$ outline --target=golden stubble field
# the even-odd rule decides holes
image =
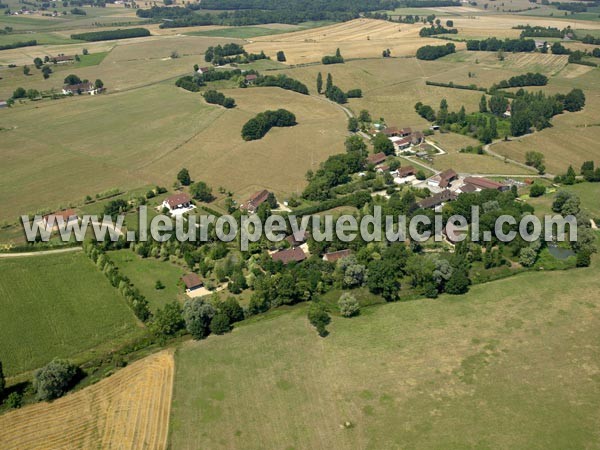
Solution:
[[[136,362],[94,385],[50,403],[39,403],[0,416],[0,448],[5,450],[98,448],[107,449],[166,449],[173,386],[174,360],[172,351],[163,351]]]

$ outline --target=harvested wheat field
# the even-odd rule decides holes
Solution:
[[[418,37],[422,24],[402,24],[370,19],[357,19],[351,21],[324,27],[289,33],[255,38],[252,43],[245,46],[248,51],[255,52],[263,51],[273,58],[279,50],[284,50],[288,63],[293,64],[309,63],[320,61],[323,56],[333,54],[339,47],[344,58],[366,58],[379,57],[384,49],[390,49],[393,56],[414,56],[418,48],[427,44],[440,44],[440,42],[432,39]],[[464,44],[456,42],[457,48],[462,48]]]
[[[174,371],[174,359],[171,351],[163,351],[136,362],[95,385],[50,403],[42,403],[0,416],[0,449],[88,449],[92,448],[113,449],[162,449],[166,447]]]

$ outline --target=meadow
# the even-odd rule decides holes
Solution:
[[[600,394],[597,349],[589,343],[600,339],[600,310],[597,303],[600,278],[596,267],[555,273],[538,272],[472,287],[466,296],[395,303],[363,309],[360,316],[348,320],[335,316],[325,339],[319,338],[307,320],[305,306],[252,319],[224,337],[209,337],[206,341],[184,344],[177,352],[170,440],[172,448],[191,449],[200,441],[209,448],[535,448],[592,448],[597,444]]]
[[[179,285],[181,276],[187,273],[186,269],[165,261],[153,258],[148,258],[142,259],[130,250],[121,250],[110,253],[110,258],[119,269],[120,273],[126,275],[131,281],[149,301],[150,308],[154,313],[159,308],[163,308],[165,304],[184,297],[183,291],[183,287]],[[164,289],[156,289],[155,284],[159,279],[164,286]]]
[[[143,329],[123,299],[91,261],[81,252],[54,255],[0,259],[0,307],[3,312],[0,319],[0,359],[3,363],[4,373],[10,377],[40,367],[56,357],[67,358],[77,362],[112,348],[119,343],[138,337],[143,333]]]

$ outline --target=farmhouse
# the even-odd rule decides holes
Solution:
[[[258,77],[258,76],[254,74],[250,74],[245,76],[245,83],[248,85],[252,85],[254,84]]]
[[[171,212],[182,210],[186,210],[192,207],[191,200],[188,194],[184,193],[179,193],[168,197],[163,201],[162,206],[167,209]]]
[[[474,187],[476,191],[487,189],[492,189],[500,191],[505,191],[511,188],[510,187],[501,183],[482,177],[466,177],[464,180],[465,185],[470,185]],[[461,191],[464,192],[461,187]]]
[[[350,249],[343,249],[345,250],[341,250],[333,252],[327,253],[323,256],[323,260],[329,262],[334,263],[340,259],[350,256],[352,252],[351,251]]]
[[[303,250],[299,247],[295,247],[291,249],[282,250],[271,255],[273,261],[279,261],[286,265],[293,262],[300,262],[306,260],[306,255]]]
[[[42,217],[42,225],[44,228],[50,225],[52,226],[52,230],[55,231],[61,228],[64,228],[70,225],[77,223],[79,219],[77,215],[73,209],[68,209],[62,211],[56,212],[46,215]]]
[[[203,74],[208,72],[213,69],[209,67],[202,67],[197,70],[197,73],[202,75]]]
[[[83,83],[72,85],[65,85],[62,90],[63,95],[67,95],[84,94],[94,95],[100,91],[100,90],[96,88],[94,84],[90,82]]]
[[[257,192],[252,196],[246,202],[240,206],[240,209],[244,210],[253,215],[263,203],[268,200],[269,196],[270,196],[270,192],[266,190],[262,190]]]
[[[52,58],[52,61],[58,64],[70,63],[76,60],[76,57],[73,55],[66,55],[62,54]]]
[[[399,131],[397,127],[388,127],[384,129],[381,132],[389,138],[394,137],[398,137],[399,135]]]
[[[307,232],[303,232],[297,239],[295,234],[293,234],[288,236],[284,239],[290,244],[291,247],[295,247],[305,243],[308,237],[308,233]]]
[[[182,276],[181,280],[182,280],[185,286],[186,290],[186,292],[191,292],[202,287],[203,283],[199,276],[195,273],[192,273]]]
[[[408,147],[409,149],[412,144],[412,139],[409,137],[394,137],[390,139],[392,142],[394,146],[396,152],[407,149]]]
[[[446,189],[434,195],[426,198],[417,203],[419,207],[425,209],[437,208],[444,205],[447,202],[455,200],[458,195],[447,189]]]
[[[450,184],[450,183],[458,178],[458,174],[452,169],[448,169],[433,177],[428,180],[428,184],[432,186],[437,186],[441,188],[447,188]]]
[[[382,152],[380,152],[375,154],[367,156],[367,163],[370,164],[377,165],[382,163],[387,159],[386,155]]]

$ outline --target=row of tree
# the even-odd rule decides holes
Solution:
[[[446,43],[448,44],[436,46],[428,45],[419,48],[416,53],[416,58],[422,60],[434,60],[450,54],[455,53],[456,49],[455,45],[452,43]]]
[[[212,104],[217,104],[222,106],[228,109],[233,108],[236,106],[234,99],[230,97],[226,97],[224,94],[219,92],[215,90],[209,90],[204,92],[203,96],[206,102]]]
[[[332,55],[327,55],[322,57],[322,64],[326,65],[335,64],[342,64],[344,63],[344,59],[342,55],[341,54],[339,47],[336,51],[335,55],[331,56]]]
[[[474,51],[498,51],[500,50],[510,52],[534,52],[536,49],[535,41],[531,39],[510,39],[500,40],[494,37],[493,37],[482,40],[469,40],[466,42],[467,50]]]
[[[120,29],[101,31],[90,32],[75,34],[71,35],[71,39],[87,41],[101,41],[108,40],[125,39],[150,36],[151,34],[149,30],[144,28],[127,28],[125,29]]]

